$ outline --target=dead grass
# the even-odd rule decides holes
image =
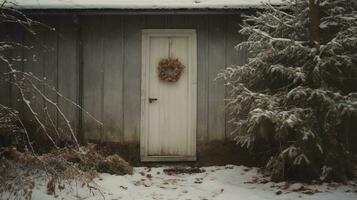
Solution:
[[[119,156],[115,155],[105,156],[98,152],[94,144],[89,144],[81,147],[78,151],[74,148],[67,147],[51,150],[50,152],[40,155],[35,155],[29,151],[20,152],[14,147],[0,148],[0,183],[0,200],[6,196],[15,196],[21,199],[31,199],[32,190],[35,186],[37,180],[47,180],[47,194],[56,196],[56,194],[75,181],[81,187],[87,187],[91,190],[99,191],[99,189],[93,180],[97,177],[99,172],[121,175],[128,174],[132,174],[133,170],[132,166]]]

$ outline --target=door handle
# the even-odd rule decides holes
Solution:
[[[158,100],[157,98],[149,98],[149,103],[152,103]]]

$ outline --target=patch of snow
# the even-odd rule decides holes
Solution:
[[[12,3],[23,9],[230,9],[245,8],[260,7],[264,3],[281,4],[283,0],[8,0],[8,2]]]
[[[97,191],[90,192],[88,188],[79,186],[71,188],[67,186],[64,190],[55,192],[57,197],[46,195],[46,181],[41,184],[37,184],[32,194],[32,199],[40,200],[59,199],[76,199],[97,200],[102,198],[109,199],[138,200],[149,200],[153,199],[162,200],[173,199],[212,200],[233,200],[237,199],[252,200],[292,200],[296,199],[307,200],[334,200],[338,199],[349,200],[357,200],[357,187],[355,183],[348,185],[329,184],[315,185],[307,185],[298,183],[289,185],[287,182],[277,183],[267,182],[258,184],[251,181],[261,176],[256,168],[249,168],[242,166],[227,165],[218,167],[216,166],[200,168],[206,172],[193,174],[181,174],[171,175],[165,174],[163,170],[168,167],[149,168],[143,167],[134,168],[134,175],[119,176],[106,174],[102,174],[95,180],[101,190],[102,194]],[[314,194],[307,194],[300,191],[303,188],[307,188],[311,191],[318,191]]]

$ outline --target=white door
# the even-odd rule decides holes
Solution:
[[[196,159],[196,117],[197,69],[197,49],[196,34],[195,30],[179,29],[175,30],[171,29],[151,29],[142,31],[142,103],[141,126],[141,161],[191,161]],[[169,82],[160,80],[158,73],[158,65],[161,59],[170,58],[177,58],[185,67],[181,75],[177,82]]]

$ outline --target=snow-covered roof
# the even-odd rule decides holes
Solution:
[[[260,7],[264,3],[270,2],[272,4],[281,4],[283,0],[6,0],[9,2],[13,3],[18,7],[24,9],[230,9],[253,8]]]

